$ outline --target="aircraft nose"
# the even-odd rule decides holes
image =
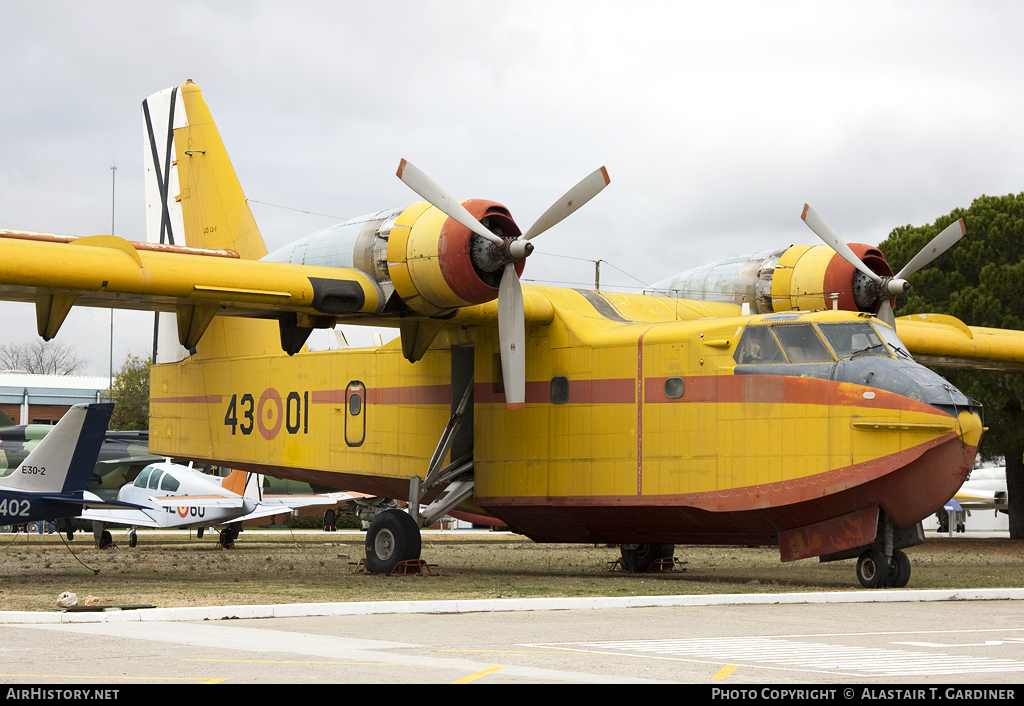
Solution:
[[[957,418],[956,430],[965,446],[977,450],[983,430],[982,421],[980,416],[977,412],[971,411],[961,411]]]

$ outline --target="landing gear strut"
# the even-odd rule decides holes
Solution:
[[[420,528],[429,526],[471,496],[474,490],[472,450],[456,447],[463,452],[454,461],[446,465],[444,461],[451,451],[454,456],[453,446],[465,421],[472,423],[473,376],[469,375],[462,383],[462,395],[450,418],[432,457],[425,478],[414,476],[410,479],[408,513],[395,509],[380,510],[373,516],[366,537],[365,548],[367,566],[371,572],[389,575],[400,562],[419,558],[421,550]],[[421,508],[420,501],[430,489],[447,484],[426,508]],[[453,371],[460,368],[455,363],[456,355],[467,357],[472,366],[472,348],[462,349],[453,346]]]

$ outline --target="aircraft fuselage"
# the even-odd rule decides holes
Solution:
[[[686,303],[649,297],[534,288],[551,306],[549,321],[528,323],[526,409],[512,412],[505,405],[495,329],[451,322],[417,364],[407,363],[397,342],[382,348],[206,360],[196,357],[152,368],[151,437],[154,452],[404,500],[411,476],[423,474],[461,391],[458,381],[473,378],[472,430],[461,441],[473,451],[475,484],[472,504],[538,541],[637,543],[777,543],[782,534],[872,507],[880,508],[901,528],[928,516],[958,489],[972,463],[982,429],[975,405],[943,380],[896,350],[899,340],[845,357],[831,350],[847,344],[828,343],[822,327],[872,326],[868,315],[839,312],[741,317],[734,305]],[[781,359],[745,359],[743,331],[762,326],[781,342],[802,327],[830,357],[816,360],[791,341]]]

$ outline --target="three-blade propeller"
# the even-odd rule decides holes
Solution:
[[[920,251],[893,277],[880,276],[865,265],[841,238],[809,205],[805,204],[801,217],[812,231],[843,258],[870,279],[876,286],[876,299],[879,303],[878,318],[894,328],[895,320],[891,304],[892,298],[907,291],[911,286],[905,278],[918,271],[947,250],[967,233],[963,218],[943,229],[925,248]]]
[[[499,286],[498,305],[498,323],[501,358],[506,401],[509,409],[522,409],[525,404],[525,319],[522,289],[515,267],[517,261],[528,256],[535,249],[530,240],[563,220],[595,196],[611,182],[604,166],[586,177],[554,203],[533,225],[517,238],[503,238],[490,231],[467,211],[463,206],[423,172],[403,159],[396,175],[421,197],[454,220],[494,245],[500,252],[505,264]]]

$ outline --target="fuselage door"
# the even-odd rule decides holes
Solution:
[[[360,447],[364,441],[366,428],[365,415],[366,389],[362,382],[354,381],[347,385],[345,399],[346,403],[345,416],[345,439],[348,447]]]

